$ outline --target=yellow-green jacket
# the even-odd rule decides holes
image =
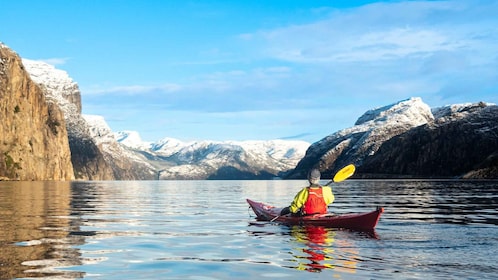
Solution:
[[[289,210],[293,213],[297,213],[304,205],[308,198],[308,187],[305,187],[299,191],[295,196],[289,208]],[[333,202],[335,198],[332,192],[332,191],[331,187],[327,186],[322,186],[324,187],[313,185],[312,184],[311,188],[317,188],[321,187],[322,188],[322,192],[323,198],[325,202],[327,205]]]

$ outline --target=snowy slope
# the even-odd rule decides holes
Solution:
[[[46,91],[48,99],[55,101],[64,112],[66,118],[73,117],[78,117],[77,115],[81,113],[81,97],[78,85],[69,76],[65,71],[58,69],[51,65],[44,62],[26,59],[22,59],[23,64],[30,75],[32,80],[43,87]]]
[[[364,151],[368,150],[369,154],[373,154],[382,143],[384,141],[410,129],[427,123],[435,119],[431,112],[431,108],[419,98],[411,98],[390,105],[370,110],[363,114],[357,121],[353,127],[341,130],[327,137],[316,143],[317,146],[327,146],[329,142],[339,138],[347,137],[344,141],[349,141],[349,136],[361,134],[361,138],[355,143],[355,148],[360,151]]]
[[[472,113],[486,107],[496,105],[492,103],[481,102],[477,103],[470,103],[454,104],[436,108],[432,109],[432,112],[437,123],[441,123],[449,121],[454,121],[463,118]]]
[[[102,116],[96,115],[82,115],[90,127],[90,135],[97,145],[102,151],[107,162],[112,162],[115,169],[124,169],[114,172],[120,174],[127,174],[131,169],[135,168],[134,172],[139,175],[126,175],[130,177],[119,178],[122,179],[130,179],[151,178],[155,177],[155,168],[142,156],[128,149],[117,141],[116,140],[115,135]]]
[[[104,153],[109,159],[116,160],[120,158],[126,158],[140,163],[153,169],[151,165],[142,157],[138,154],[133,152],[126,148],[126,146],[119,144],[115,137],[115,134],[108,125],[103,116],[95,115],[90,115],[84,114],[83,117],[90,126],[90,134],[92,138],[96,143],[101,148]]]
[[[142,141],[142,140],[138,132],[134,131],[122,131],[114,133],[114,137],[117,142],[119,142],[125,146],[133,149],[144,150],[149,149],[152,143]]]
[[[25,59],[22,59],[24,65],[32,80],[41,86],[44,90],[48,101],[55,102],[61,109],[63,111],[68,133],[70,137],[89,138],[88,125],[81,115],[81,94],[77,83],[72,80],[66,72],[44,62]]]
[[[331,175],[341,167],[351,163],[360,164],[368,156],[374,155],[380,146],[386,141],[397,135],[405,132],[411,129],[434,121],[434,117],[429,106],[422,101],[421,98],[415,97],[378,108],[373,109],[366,112],[359,118],[353,127],[347,128],[334,133],[311,145],[305,157],[301,160],[296,168],[289,176],[291,178],[302,178],[310,168],[318,165],[320,169]]]

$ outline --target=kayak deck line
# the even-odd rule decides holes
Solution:
[[[256,219],[260,221],[273,221],[288,225],[312,225],[329,227],[340,228],[364,230],[373,230],[379,221],[381,215],[385,210],[381,207],[377,207],[375,211],[360,213],[338,214],[330,213],[296,217],[289,215],[280,216],[280,212],[282,208],[280,208],[263,203],[247,199],[249,205],[257,216]]]

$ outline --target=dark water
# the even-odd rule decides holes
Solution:
[[[92,182],[0,182],[0,279],[30,278],[61,279],[85,278],[90,279],[287,279],[498,279],[498,181],[357,181],[349,180],[333,186],[337,201],[329,209],[337,213],[368,211],[383,205],[385,211],[375,232],[369,233],[335,229],[319,228],[287,227],[272,223],[256,222],[244,199],[249,198],[284,207],[305,182],[301,181],[170,181]]]

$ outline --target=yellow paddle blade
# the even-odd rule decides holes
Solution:
[[[351,165],[348,165],[337,172],[333,179],[334,182],[340,182],[345,180],[354,174],[355,170],[355,166],[353,164],[349,164]]]

